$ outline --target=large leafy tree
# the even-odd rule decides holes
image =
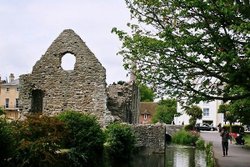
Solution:
[[[231,102],[227,104],[223,104],[219,106],[219,108],[218,112],[223,113],[224,113],[224,116],[225,122],[227,121],[231,124],[237,121],[239,121],[244,124],[249,124],[250,120],[250,99],[244,99],[240,100],[232,101]]]
[[[152,89],[147,86],[142,84],[142,85],[139,86],[140,96],[140,101],[143,102],[153,102],[155,95]]]
[[[190,116],[189,123],[192,127],[194,127],[197,120],[197,119],[201,119],[202,117],[202,110],[199,106],[193,105],[189,107],[187,107],[185,108],[186,114],[188,114]]]
[[[175,116],[179,116],[179,114],[177,112],[177,103],[175,99],[162,99],[161,102],[160,100],[156,109],[156,112],[152,119],[152,121],[153,123],[160,122],[168,124],[172,123],[173,120]]]
[[[179,97],[188,97],[188,103],[195,103],[203,100],[207,101],[217,99],[225,101],[231,100],[242,99],[250,96],[250,13],[250,6],[248,0],[241,1],[237,0],[138,0],[125,0],[128,7],[135,22],[128,24],[132,31],[127,33],[114,27],[112,31],[116,33],[122,42],[123,46],[119,53],[123,56],[125,68],[133,70],[139,82],[143,82],[151,85],[161,94],[166,94]]]

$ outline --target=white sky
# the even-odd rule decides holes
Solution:
[[[38,61],[52,43],[64,29],[73,29],[82,39],[106,69],[107,81],[108,84],[122,80],[127,81],[128,79],[127,74],[122,65],[122,57],[116,54],[119,50],[121,46],[121,43],[116,35],[111,33],[112,27],[117,27],[124,30],[127,29],[126,24],[130,18],[128,9],[126,7],[124,0],[21,0],[0,0],[0,74],[3,80],[12,72],[17,77],[22,74],[31,73],[35,62]]]

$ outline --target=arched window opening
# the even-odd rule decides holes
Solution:
[[[75,62],[76,64],[76,59],[74,55],[69,53],[67,53],[62,57],[61,62],[61,66],[63,70],[68,71],[74,70]]]

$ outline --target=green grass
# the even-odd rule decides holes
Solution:
[[[249,133],[245,133],[244,136],[245,142],[245,146],[249,148],[250,148],[250,134]]]

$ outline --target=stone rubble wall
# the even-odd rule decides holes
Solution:
[[[32,96],[32,90],[41,90],[43,93],[43,107],[42,114],[47,115],[55,115],[66,110],[74,110],[80,112],[94,113],[100,120],[104,120],[103,116],[107,109],[106,102],[107,104],[106,79],[106,70],[78,35],[72,30],[64,30],[48,49],[44,55],[38,60],[34,66],[31,74],[27,74],[20,76],[20,95],[21,115],[29,114],[31,110]],[[62,57],[68,53],[73,54],[76,59],[74,70],[68,71],[63,70],[61,66]]]
[[[182,125],[171,125],[167,124],[165,125],[166,127],[166,134],[167,134],[171,136],[175,133],[181,130],[184,126]]]
[[[107,101],[107,105],[108,109],[111,113],[114,116],[115,120],[132,124],[137,124],[139,120],[139,113],[138,109],[139,101],[138,87],[133,83],[127,83],[123,82],[125,83],[112,83],[114,84],[108,86],[107,90],[107,94],[108,98]]]
[[[133,128],[135,133],[136,139],[136,147],[142,148],[146,148],[152,150],[153,150],[153,152],[163,153],[165,150],[165,143],[166,125],[164,124],[137,124],[139,125],[134,125]]]

